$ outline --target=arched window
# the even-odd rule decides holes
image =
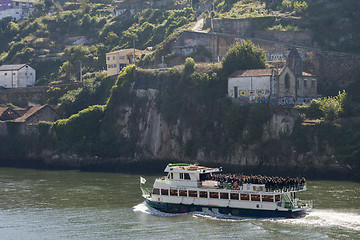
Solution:
[[[285,75],[285,88],[288,89],[290,88],[290,77],[288,73]]]

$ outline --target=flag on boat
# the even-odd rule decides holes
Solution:
[[[140,176],[140,182],[141,184],[145,184],[146,183],[146,179]]]

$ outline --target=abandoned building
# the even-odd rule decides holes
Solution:
[[[317,97],[317,77],[309,73],[303,72],[302,65],[302,59],[295,47],[293,48],[288,55],[285,66],[280,69],[263,69],[239,70],[230,75],[228,79],[228,96],[235,101],[245,103],[260,103],[271,102],[280,105],[285,105],[306,104],[311,102],[311,100]]]

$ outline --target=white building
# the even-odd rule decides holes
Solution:
[[[0,0],[0,20],[6,18],[12,18],[10,19],[16,21],[23,18],[27,19],[32,11],[34,10],[34,4],[36,0]]]
[[[275,70],[271,69],[253,69],[251,70],[240,70],[235,72],[229,76],[228,83],[228,96],[232,98],[238,98],[242,102],[268,102],[270,96],[275,92],[274,85],[276,74]]]
[[[26,87],[34,85],[34,84],[36,80],[36,71],[28,65],[26,64],[14,64],[12,65],[4,65],[0,66],[0,87],[7,88],[19,88]]]
[[[240,102],[263,103],[271,101],[281,105],[309,104],[311,100],[318,97],[317,90],[317,76],[302,71],[302,60],[295,47],[293,48],[287,57],[285,66],[281,69],[264,69],[242,70],[237,71],[230,75],[228,79],[228,97]]]

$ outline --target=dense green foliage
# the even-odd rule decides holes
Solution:
[[[59,148],[65,150],[82,154],[97,154],[98,151],[101,151],[99,142],[100,120],[104,117],[105,106],[98,105],[94,105],[82,110],[78,113],[73,115],[67,119],[62,119],[55,122],[52,127],[52,131],[54,132]]]
[[[17,23],[0,21],[0,63],[28,63],[37,70],[37,85],[45,85],[53,80],[73,81],[79,79],[80,60],[83,67],[83,73],[98,71],[105,68],[105,53],[117,49],[133,47],[133,40],[137,39],[135,48],[142,49],[149,47],[156,47],[175,31],[182,28],[195,19],[194,11],[189,8],[178,10],[148,9],[133,14],[127,13],[112,17],[111,14],[115,8],[115,5],[101,3],[93,4],[86,2],[80,4],[66,4],[62,5],[44,2],[37,3],[38,12],[28,20]],[[83,45],[74,45],[76,40],[83,35],[86,39]],[[50,10],[53,14],[47,14]]]
[[[78,112],[83,109],[87,108],[88,106],[100,104],[100,105],[104,105],[110,95],[110,90],[114,84],[115,80],[113,79],[115,78],[107,77],[105,71],[97,73],[89,73],[84,75],[83,80],[82,86],[76,89],[67,92],[59,98],[56,99],[59,100],[55,103],[59,103],[59,107],[65,112],[65,116],[69,116]],[[55,101],[52,102],[54,105]]]
[[[230,74],[236,70],[257,69],[261,69],[265,68],[266,55],[264,50],[258,46],[254,45],[250,40],[248,41],[244,41],[240,43],[238,42],[232,46],[231,46],[229,50],[224,57],[222,61],[224,71],[228,74]]]
[[[329,120],[331,121],[339,118],[339,117],[343,112],[349,103],[347,94],[346,94],[344,90],[343,92],[339,92],[339,94],[338,95],[333,97],[329,96],[330,97],[325,97],[322,99],[315,99],[307,106],[299,106],[298,109],[303,110],[308,118],[315,119],[320,119]]]

